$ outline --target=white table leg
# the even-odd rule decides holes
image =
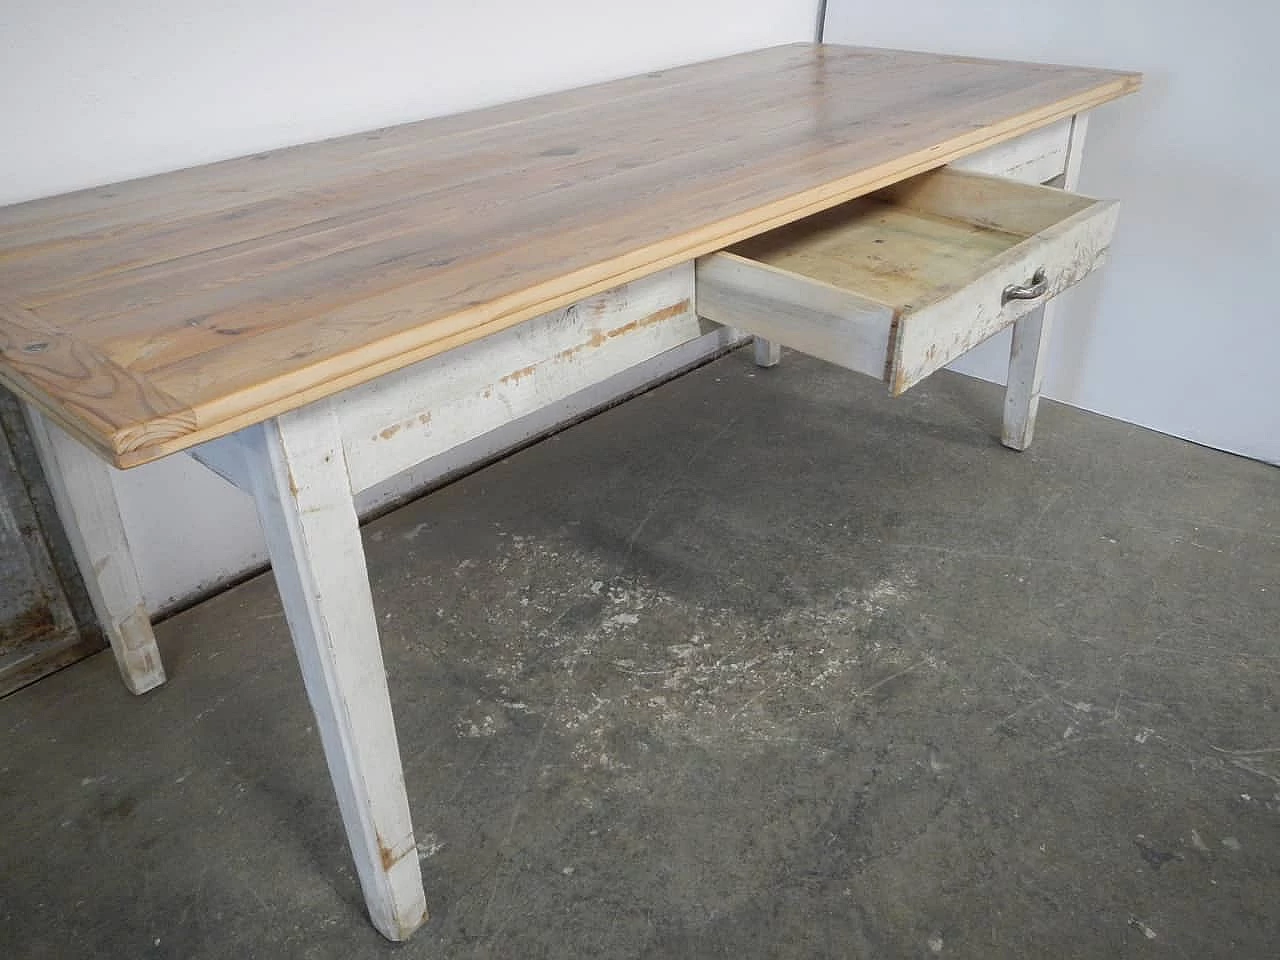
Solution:
[[[1002,444],[1015,450],[1025,450],[1032,441],[1043,379],[1046,367],[1045,361],[1051,336],[1052,315],[1048,304],[1034,310],[1014,323],[1008,378],[1005,397],[1002,433]]]
[[[139,695],[164,683],[166,679],[110,477],[111,465],[40,414],[34,407],[26,406],[27,422],[57,509],[98,620],[109,641],[124,682],[130,691]]]
[[[388,940],[404,940],[426,920],[426,905],[364,555],[337,420],[329,403],[323,401],[244,431],[246,467],[311,706],[313,710],[372,923]]]
[[[1026,449],[1032,441],[1056,307],[1055,302],[1051,302],[1027,314],[1014,323],[1002,429],[1002,442],[1006,446],[1019,451]],[[1079,114],[1073,118],[1064,173],[1057,184],[1068,190],[1076,188],[1087,126],[1087,115]]]
[[[757,366],[765,368],[776,366],[780,363],[781,353],[781,348],[778,343],[755,336],[754,341],[754,359]]]

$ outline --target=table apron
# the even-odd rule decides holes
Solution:
[[[671,352],[695,347],[684,362],[695,362],[743,338],[736,331],[697,317],[692,264],[683,264],[608,291],[345,392],[333,399],[354,495],[477,438],[540,411],[553,413],[528,427],[532,438],[550,421],[561,422],[596,404],[572,399],[578,394],[595,389],[603,401],[669,374],[682,363]],[[189,453],[196,460],[247,493],[252,489],[244,464],[242,431],[193,448]],[[628,382],[599,385],[624,375]]]

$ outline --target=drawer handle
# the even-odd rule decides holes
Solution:
[[[1012,284],[1004,288],[1001,301],[1002,306],[1013,300],[1034,300],[1044,295],[1048,289],[1048,279],[1044,268],[1040,268],[1035,271],[1030,284]]]

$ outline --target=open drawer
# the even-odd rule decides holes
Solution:
[[[702,258],[696,264],[698,314],[887,382],[895,396],[1078,281],[1101,263],[1114,229],[1118,205],[1057,190],[943,168],[908,180]]]

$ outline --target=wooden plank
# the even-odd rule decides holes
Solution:
[[[1057,304],[1049,302],[1015,321],[1012,337],[1009,370],[1003,408],[1002,443],[1009,448],[1020,451],[1027,449],[1032,442]],[[1073,190],[1077,184],[1087,127],[1088,115],[1081,114],[1073,118],[1067,159],[1062,176],[1062,187]]]
[[[709,319],[738,328],[846,368],[883,379],[886,371],[894,313],[893,308],[830,284],[725,251],[699,259],[696,264],[698,313]]]
[[[245,436],[244,453],[273,568],[373,926],[390,940],[404,940],[426,920],[426,906],[366,566],[335,414],[327,401],[256,426]]]
[[[124,683],[132,693],[142,694],[164,683],[166,679],[109,473],[111,468],[98,456],[43,417],[34,407],[27,407],[28,422],[53,498],[98,620],[109,641]]]
[[[0,379],[125,467],[222,435],[939,165],[1041,127],[1136,89],[1136,74],[806,44],[766,50],[508,106],[315,144],[0,210],[0,324],[10,345],[0,358]],[[58,350],[53,370],[23,355],[33,319]]]
[[[555,110],[541,123],[522,123],[520,149],[512,149],[512,129],[476,127],[448,136],[434,135],[415,150],[399,150],[389,159],[377,144],[368,149],[380,161],[373,165],[357,153],[335,171],[327,161],[321,171],[304,170],[306,190],[275,195],[241,186],[214,194],[210,210],[198,205],[183,219],[166,204],[164,224],[123,222],[94,232],[78,225],[76,235],[11,249],[7,280],[27,303],[40,304],[78,293],[144,283],[151,273],[193,272],[212,259],[189,255],[217,251],[212,266],[233,277],[237,267],[220,265],[221,258],[253,251],[259,238],[278,246],[293,239],[307,252],[325,249],[337,233],[357,236],[363,248],[413,231],[422,239],[423,216],[430,216],[434,233],[446,219],[473,221],[477,210],[502,200],[501,182],[518,176],[525,194],[533,197],[552,190],[568,175],[577,190],[607,177],[615,188],[618,175],[651,182],[657,163],[677,163],[699,152],[700,144],[680,132],[693,124],[717,122],[721,107],[715,97],[701,95],[716,73],[692,72],[701,82],[681,82],[641,95],[596,102],[586,130],[576,111]],[[785,128],[804,118],[807,108],[797,102],[750,119],[738,130],[739,137]],[[735,72],[738,96],[746,101],[765,97],[779,77]],[[667,127],[673,95],[690,111],[679,128]],[[778,63],[780,71],[793,71],[805,61],[789,58]],[[55,289],[44,289],[50,278],[58,280]],[[241,172],[253,184],[254,170]],[[847,74],[852,79],[860,68],[855,64]],[[326,244],[307,242],[325,236]]]
[[[186,437],[196,425],[195,415],[148,380],[119,365],[90,344],[46,323],[30,311],[0,303],[0,382],[43,411],[66,430],[110,457],[161,436]]]
[[[707,331],[693,310],[693,266],[686,265],[641,280],[387,376],[336,398],[353,489],[358,492],[421,462],[704,335]]]
[[[737,79],[744,73],[739,58],[727,57],[514,101],[472,111],[393,126],[275,150],[0,208],[0,227],[24,246],[47,240],[53,227],[59,238],[83,238],[97,233],[113,236],[132,225],[146,225],[157,208],[168,212],[170,223],[181,224],[198,215],[213,212],[231,213],[236,219],[266,203],[313,203],[320,198],[287,193],[299,184],[343,194],[368,178],[416,170],[420,179],[425,159],[438,160],[443,149],[446,161],[487,151],[517,131],[542,130],[552,118],[572,126],[584,111],[596,112],[604,101],[626,109],[681,89],[686,100],[699,99],[698,85]],[[778,71],[801,62],[800,57],[776,61]]]

